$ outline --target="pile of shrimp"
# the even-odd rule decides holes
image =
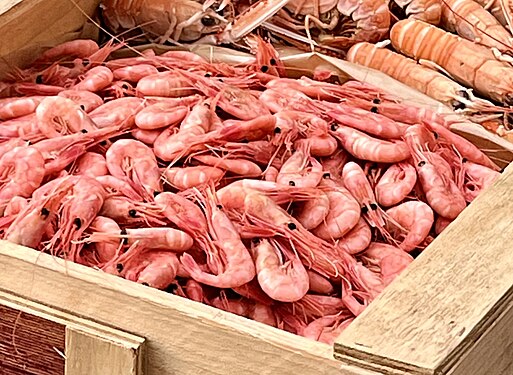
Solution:
[[[72,41],[45,52],[30,68],[16,71],[16,77],[26,77],[25,82],[4,82],[17,95],[0,100],[0,232],[3,239],[151,287],[157,288],[318,341],[330,343],[356,318],[473,199],[499,177],[498,167],[472,143],[450,131],[445,117],[399,102],[391,95],[365,83],[350,81],[340,85],[307,78],[285,78],[285,69],[274,48],[262,41],[253,64],[234,66],[210,62],[189,52],[171,51],[159,56],[149,49],[136,57],[106,60],[115,45],[100,48],[94,41]]]

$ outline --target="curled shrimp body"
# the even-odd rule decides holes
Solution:
[[[262,175],[262,170],[258,165],[251,161],[243,159],[236,159],[222,158],[211,155],[198,155],[193,158],[204,164],[217,168],[219,168],[238,175],[248,177],[257,177]]]
[[[494,170],[478,164],[467,161],[463,164],[463,169],[465,174],[466,180],[463,186],[462,191],[468,203],[474,200],[480,192],[492,185],[500,176],[500,173]]]
[[[34,113],[37,107],[46,96],[29,96],[31,97],[10,98],[0,99],[0,121],[8,120],[14,118],[20,117]]]
[[[352,155],[360,159],[377,162],[392,163],[400,162],[409,158],[410,154],[408,148],[404,142],[400,141],[389,142],[372,137],[358,130],[343,126],[336,126],[332,128],[332,135],[337,138],[344,148]]]
[[[87,152],[80,156],[73,167],[71,173],[77,175],[83,175],[95,178],[101,176],[108,175],[108,171],[105,157],[100,154],[92,152]]]
[[[316,272],[311,270],[306,270],[309,278],[309,291],[312,292],[321,294],[325,295],[329,295],[333,293],[334,288],[330,281]]]
[[[20,196],[26,198],[30,197],[35,190],[41,185],[45,174],[44,159],[40,152],[36,149],[32,147],[17,147],[4,154],[0,159],[0,201],[2,204],[0,207],[0,213],[3,213],[4,208],[4,203],[7,203],[16,196]]]
[[[429,234],[434,223],[434,214],[432,209],[426,203],[419,201],[408,201],[387,210],[386,214],[388,218],[387,227],[394,239],[400,240],[401,236],[405,238],[397,246],[405,251],[410,252],[419,246],[426,238]]]
[[[102,66],[96,66],[87,71],[82,78],[80,82],[73,86],[73,89],[77,90],[81,90],[93,92],[97,92],[107,87],[112,83],[114,78],[112,72],[109,68]]]
[[[176,254],[168,252],[152,252],[146,257],[150,259],[150,263],[139,272],[136,282],[154,288],[164,290],[174,281],[177,275],[180,263]]]
[[[163,190],[160,178],[160,172],[153,150],[141,142],[134,140],[123,139],[115,142],[112,145],[107,151],[106,156],[106,161],[110,174],[121,179],[127,179],[139,193],[145,193],[151,197],[155,194]]]
[[[119,80],[123,80],[133,82],[137,82],[144,78],[144,77],[158,73],[158,69],[152,65],[148,64],[139,64],[137,65],[122,67],[113,70],[114,79]]]
[[[295,217],[306,229],[311,230],[320,226],[327,216],[330,211],[330,203],[329,196],[324,192],[318,189],[318,195],[309,200],[306,200],[302,205],[295,213]]]
[[[281,185],[295,186],[305,188],[312,188],[317,186],[322,179],[323,171],[322,165],[314,158],[309,156],[309,150],[308,150],[301,147],[295,151],[290,158],[285,161],[280,169],[276,182]],[[309,163],[313,166],[310,168],[306,167]]]
[[[406,198],[406,197],[413,189],[417,181],[417,174],[415,168],[407,162],[402,162],[390,166],[379,180],[375,187],[376,198],[378,203],[383,206],[389,207],[399,203]]]
[[[16,215],[28,206],[29,202],[29,200],[20,196],[14,196],[9,202],[6,206],[5,209],[4,214],[5,216]]]
[[[360,208],[358,203],[347,189],[333,181],[325,179],[321,182],[321,186],[326,188],[325,192],[329,201],[329,211],[325,219],[318,227],[313,230],[313,233],[320,238],[327,240],[337,239],[344,236],[347,233],[357,224],[360,218]]]
[[[252,251],[255,261],[258,282],[265,293],[275,300],[283,302],[294,302],[299,300],[305,296],[309,289],[309,276],[300,259],[288,251],[285,251],[289,260],[283,263],[278,253],[279,249],[275,241],[271,242],[263,238],[258,244],[252,246]],[[280,247],[284,251],[284,247]]]
[[[143,107],[144,99],[133,97],[124,97],[107,102],[96,108],[89,113],[90,118],[98,128],[106,128],[112,126],[121,126],[124,128],[131,128],[135,126],[135,116]]]
[[[100,264],[106,263],[113,259],[116,255],[117,251],[119,247],[119,240],[115,239],[113,240],[107,240],[100,242],[94,243],[94,252],[95,256]],[[109,232],[120,233],[120,228],[118,224],[117,224],[115,220],[105,217],[101,216],[97,216],[91,223],[89,229],[93,231]]]
[[[346,235],[339,239],[337,243],[337,247],[341,248],[350,254],[356,254],[361,252],[366,249],[369,245],[371,241],[372,237],[372,233],[370,227],[363,218],[360,218],[358,222],[354,228],[349,231]]]
[[[112,196],[106,198],[99,214],[112,219],[116,221],[117,223],[125,225],[139,225],[143,224],[150,225],[165,225],[164,221],[165,217],[160,207],[148,204],[141,201],[137,201],[121,195],[122,196]]]
[[[88,131],[96,129],[93,124],[82,109],[73,101],[63,97],[56,96],[44,99],[36,109],[36,116],[39,129],[47,138],[53,138],[75,133],[77,133],[83,130]]]
[[[82,110],[88,113],[97,108],[103,104],[103,99],[99,96],[89,91],[81,90],[67,90],[60,92],[57,96],[66,98],[71,100],[77,104]]]
[[[414,260],[412,256],[395,246],[389,245],[382,243],[373,242],[361,256],[361,258],[366,265],[372,270],[377,270],[381,275],[384,286],[388,286],[410,263]]]
[[[135,123],[138,128],[145,130],[151,130],[163,128],[169,126],[174,126],[180,123],[185,118],[189,111],[188,107],[184,106],[178,106],[170,105],[165,102],[152,104],[139,111],[135,117]]]
[[[255,277],[256,273],[255,266],[248,250],[242,241],[236,227],[224,212],[216,205],[213,195],[204,200],[209,232],[213,238],[219,250],[222,254],[221,259],[224,260],[224,269],[219,269],[217,275],[207,273],[202,270],[191,255],[186,253],[181,258],[181,262],[184,268],[190,273],[191,277],[197,281],[205,284],[222,288],[229,288],[238,287],[250,282]]]
[[[138,129],[134,129],[132,132],[133,137],[138,140],[149,146],[152,146],[155,142],[159,135],[161,134],[163,130],[161,129],[148,130]]]
[[[212,183],[217,184],[225,174],[223,170],[215,167],[207,166],[195,166],[191,167],[176,167],[164,169],[163,174],[164,182],[179,190],[185,190],[194,187],[211,184]]]

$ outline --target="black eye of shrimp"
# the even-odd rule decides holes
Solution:
[[[265,65],[264,65],[260,68],[261,72],[266,73],[269,69],[269,67]]]
[[[85,129],[83,129],[82,128],[81,133],[85,134],[89,132]]]
[[[156,197],[162,192],[158,191],[154,191],[153,194],[154,197]]]
[[[124,268],[123,264],[119,263],[116,265],[116,269],[118,272],[122,272]]]
[[[296,186],[296,185],[294,181],[289,181],[289,186]]]
[[[37,83],[35,84],[43,84],[43,79],[42,75],[37,75],[36,78],[35,82]]]
[[[367,206],[363,206],[361,209],[361,213],[364,214],[368,213],[368,208]]]
[[[86,109],[86,107],[85,106],[81,104],[80,107],[81,109],[85,111]]]
[[[212,76],[211,73],[207,73],[209,72],[205,73],[204,77],[211,77]]]
[[[277,127],[274,129],[274,133],[276,134],[280,134],[281,132],[281,128]]]
[[[331,177],[331,174],[329,172],[325,172],[327,173],[324,173],[322,177],[325,179],[327,179]]]
[[[201,19],[201,22],[204,26],[209,27],[214,26],[216,24],[216,20],[213,18],[209,16],[206,16]]]
[[[376,210],[378,209],[378,205],[375,203],[371,203],[370,206],[371,210],[375,211]]]
[[[102,146],[106,146],[107,145],[107,141],[101,141],[99,144]]]
[[[452,104],[453,110],[458,110],[458,109],[462,110],[466,108],[466,105],[463,103],[459,101],[456,101]]]
[[[380,104],[381,102],[382,101],[378,98],[376,98],[371,101],[375,104]]]
[[[150,285],[146,282],[142,282],[141,285],[148,286],[149,288]]]
[[[374,106],[369,110],[373,113],[378,113],[378,108]]]
[[[220,205],[215,206],[219,209],[223,209],[223,207],[224,206]]]
[[[277,65],[277,61],[273,58],[270,59],[270,64],[273,66]]]
[[[467,158],[462,158],[462,163],[466,163],[468,161]]]
[[[294,230],[298,228],[297,227],[295,223],[288,223],[287,225],[290,230]]]
[[[339,126],[336,124],[332,124],[331,127],[331,131],[335,131],[337,130]]]
[[[250,241],[254,244],[258,244],[260,243],[260,239],[258,238],[254,238]]]
[[[78,230],[81,228],[82,224],[82,222],[80,218],[75,218],[73,221],[73,223],[76,227],[77,231]]]
[[[42,208],[41,212],[41,216],[45,217],[45,218],[49,216],[50,212],[47,208]]]
[[[435,139],[438,139],[439,138],[439,134],[437,132],[433,132],[433,135]]]
[[[128,211],[128,215],[133,218],[136,218],[137,216],[137,211],[134,209],[132,209]]]
[[[90,64],[90,60],[88,59],[83,59],[82,63],[84,67],[89,65]]]
[[[420,161],[418,164],[419,167],[421,167],[425,165],[427,163],[424,161]]]

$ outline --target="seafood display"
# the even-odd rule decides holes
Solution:
[[[115,58],[110,54],[124,45],[111,42],[102,47],[89,40],[74,40],[45,51],[29,68],[16,70],[3,84],[11,96],[0,100],[1,238],[153,288],[157,288],[315,340],[330,344],[475,198],[501,175],[498,166],[475,145],[450,130],[450,118],[404,103],[379,88],[357,81],[335,84],[306,77],[289,79],[278,53],[270,44],[254,35],[258,49],[253,63],[234,65],[211,62],[190,52],[172,50],[159,55],[150,48],[132,57]],[[130,20],[119,20],[119,25],[131,25]],[[177,35],[188,35],[184,28]]]

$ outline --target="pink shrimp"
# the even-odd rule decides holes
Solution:
[[[62,97],[56,96],[46,98],[40,103],[36,110],[37,123],[40,131],[48,138],[54,138],[83,131],[88,132],[96,128],[87,115],[76,103],[69,99]]]
[[[256,303],[250,311],[248,317],[258,322],[263,323],[269,326],[276,327],[277,323],[276,317],[271,306],[268,306],[260,303]]]
[[[359,165],[353,162],[345,163],[343,170],[343,181],[345,186],[355,198],[360,205],[363,216],[372,227],[383,227],[385,223],[383,216],[383,212],[378,205],[373,191],[364,172]]]
[[[5,208],[4,215],[5,216],[17,215],[18,214],[29,205],[29,200],[26,198],[19,196],[15,196],[8,202]]]
[[[108,174],[96,177],[96,181],[100,182],[109,195],[110,196],[124,196],[134,201],[141,201],[142,203],[143,199],[140,194],[123,180]]]
[[[189,112],[188,106],[178,106],[170,105],[165,102],[161,103],[157,103],[150,105],[139,111],[135,117],[135,123],[140,129],[147,130],[151,130],[158,129],[169,126],[175,126],[181,123]]]
[[[435,233],[438,235],[449,226],[449,224],[453,221],[452,219],[448,219],[441,216],[438,216],[435,222]]]
[[[306,270],[309,278],[309,291],[311,292],[323,294],[328,295],[334,292],[334,288],[330,281],[316,272],[311,270]]]
[[[106,161],[104,156],[100,154],[92,152],[86,152],[76,160],[76,162],[70,172],[72,174],[89,176],[94,178],[100,176],[106,176],[109,172],[107,168]]]
[[[30,96],[28,97],[20,97],[0,99],[0,121],[8,120],[14,118],[20,117],[34,113],[37,107],[46,96]]]
[[[395,163],[403,161],[410,157],[410,153],[406,144],[401,141],[386,141],[374,138],[358,130],[349,127],[332,125],[332,135],[337,138],[344,148],[352,155],[357,158],[376,162],[391,163]]]
[[[251,249],[254,257],[257,276],[260,285],[263,291],[273,299],[282,302],[292,302],[297,301],[304,297],[309,289],[309,276],[301,261],[291,252],[274,240],[269,241],[263,238],[257,245],[253,244]],[[283,255],[287,255],[288,261],[284,262],[280,259]]]
[[[500,177],[500,173],[494,170],[482,165],[466,161],[462,165],[467,180],[464,184],[462,190],[467,202],[472,202],[477,196],[477,195],[490,186]]]
[[[264,177],[265,181],[274,182],[276,182],[279,171],[277,168],[273,166],[269,166],[265,172],[264,173]]]
[[[298,210],[295,210],[295,217],[306,229],[310,230],[314,229],[318,227],[326,220],[331,208],[330,207],[330,199],[328,194],[319,189],[317,195],[311,199],[307,200],[302,204]]]
[[[434,221],[434,217],[433,210],[426,203],[419,201],[408,201],[391,208],[386,211],[388,221],[386,226],[396,241],[403,236],[404,238],[397,246],[405,251],[409,252],[415,249],[425,240],[432,228]]]
[[[107,240],[100,242],[94,243],[94,253],[100,264],[104,264],[108,262],[113,259],[116,255],[117,251],[119,247],[119,240],[115,239],[113,240]],[[120,228],[116,221],[112,219],[105,217],[101,216],[97,216],[90,224],[89,229],[94,232],[111,232],[118,233],[120,232]]]
[[[241,286],[249,282],[255,277],[256,273],[255,266],[248,250],[243,243],[237,230],[225,212],[222,211],[216,204],[213,194],[207,193],[208,195],[203,201],[204,207],[206,214],[209,231],[213,238],[224,262],[224,269],[218,269],[219,273],[215,275],[202,271],[192,256],[186,253],[181,258],[181,262],[184,268],[190,273],[191,277],[197,281],[205,284],[222,288],[229,288]]]
[[[321,164],[314,158],[309,156],[309,150],[302,146],[294,152],[290,158],[285,161],[280,169],[276,182],[281,185],[287,185],[301,187],[301,188],[316,187],[321,181],[323,174],[323,169]],[[306,167],[309,163],[313,166],[310,168]]]
[[[138,81],[136,89],[139,94],[143,96],[179,97],[183,97],[195,94],[196,92],[188,81],[179,73],[175,71],[167,71],[165,72],[160,72],[150,75],[145,76]]]
[[[96,92],[100,91],[108,86],[112,83],[114,78],[112,72],[109,68],[102,66],[96,66],[87,71],[83,76],[81,81],[73,86],[72,89],[77,90],[83,90],[87,91]]]
[[[26,147],[17,147],[7,152],[1,156],[0,161],[0,215],[2,215],[6,205],[13,197],[20,196],[28,199],[32,194],[42,183],[45,173],[43,156],[36,148]]]
[[[78,39],[66,42],[65,42],[47,50],[41,54],[39,58],[36,60],[35,64],[42,63],[57,61],[61,58],[66,57],[73,57],[84,58],[100,50],[100,48],[96,42],[92,40],[88,39]]]
[[[139,64],[137,65],[122,67],[113,70],[114,79],[119,80],[123,80],[133,82],[137,82],[147,76],[157,74],[158,72],[157,68],[152,65],[146,64]]]
[[[397,247],[381,243],[372,242],[365,252],[361,255],[361,259],[370,267],[368,268],[374,267],[380,272],[385,287],[388,285],[414,260],[412,256]]]
[[[72,186],[68,180],[63,180],[40,199],[32,199],[30,203],[22,210],[18,214],[15,219],[6,231],[4,237],[5,240],[24,246],[35,248],[39,246],[45,232],[50,224],[56,217],[61,200]]]
[[[325,172],[330,174],[330,177],[335,180],[339,180],[342,176],[342,172],[343,166],[347,163],[349,159],[349,155],[346,151],[342,149],[338,149],[334,154],[328,157],[321,160],[321,163]]]
[[[112,196],[106,198],[99,214],[114,220],[118,223],[124,225],[138,225],[145,224],[150,226],[157,225],[165,225],[165,216],[162,212],[161,207],[139,201],[135,201],[124,196]],[[105,178],[109,176],[101,176]]]
[[[145,258],[150,260],[149,264],[140,271],[136,280],[137,283],[159,289],[164,290],[175,280],[180,263],[176,254],[168,252],[155,252],[151,251]]]
[[[182,167],[164,168],[163,175],[164,182],[179,190],[185,190],[194,187],[198,187],[204,185],[214,184],[215,185],[221,180],[224,175],[224,170],[215,167],[205,166],[194,166],[192,167]]]
[[[371,241],[372,237],[372,233],[370,227],[363,218],[360,218],[358,222],[354,228],[349,231],[346,235],[339,239],[337,243],[337,247],[341,248],[350,254],[356,254],[361,252],[366,249],[369,245]]]
[[[66,98],[71,100],[77,104],[81,109],[87,113],[89,113],[103,104],[103,99],[96,94],[89,91],[75,90],[66,90],[57,94],[57,96]]]
[[[158,137],[163,131],[162,129],[147,130],[139,129],[134,129],[131,134],[132,134],[134,138],[140,141],[149,146],[152,146],[155,142]]]
[[[154,153],[147,145],[135,140],[124,139],[114,142],[107,151],[106,156],[106,163],[110,174],[121,179],[126,179],[134,188],[140,194],[146,194],[152,197],[163,190],[162,184],[160,180],[160,173]]]
[[[394,164],[388,168],[375,186],[376,199],[379,204],[388,207],[392,206],[399,203],[406,198],[406,197],[413,189],[417,181],[417,174],[415,169],[411,164],[404,162],[399,162],[401,163]]]
[[[112,126],[123,126],[123,128],[131,128],[135,126],[135,116],[143,107],[144,99],[132,97],[126,97],[113,100],[103,104],[89,113],[90,118],[98,128],[104,128]]]
[[[197,155],[193,158],[204,164],[214,167],[219,168],[238,175],[246,177],[257,177],[262,175],[262,170],[258,165],[251,161],[243,159],[237,159],[221,158],[211,155]]]

